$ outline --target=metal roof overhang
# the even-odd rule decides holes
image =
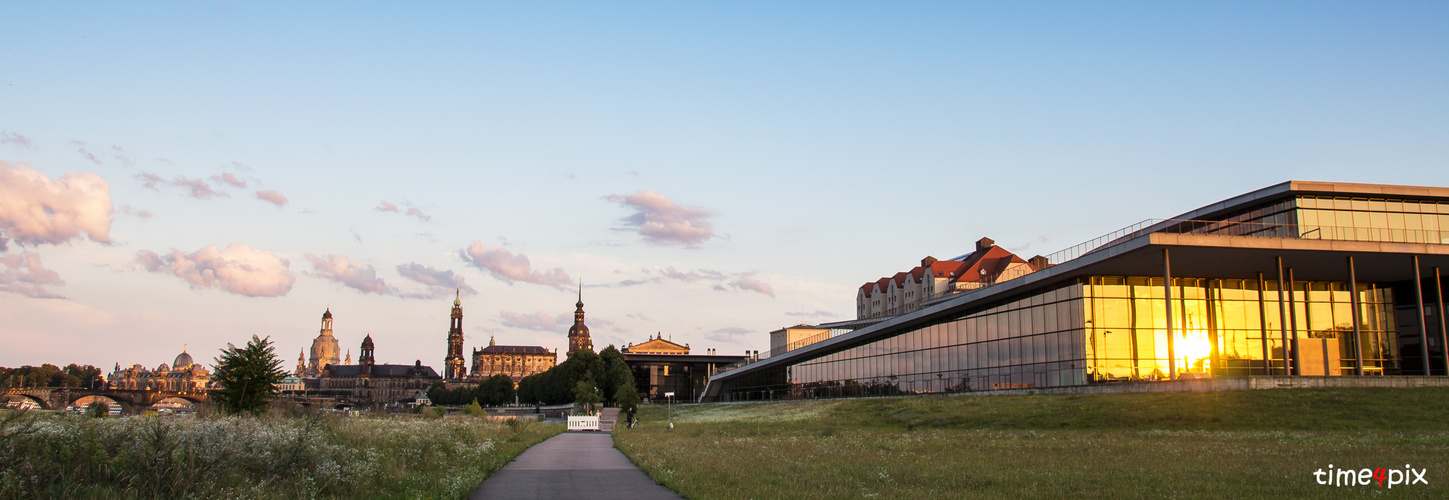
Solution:
[[[956,297],[926,308],[711,377],[700,400],[716,398],[720,382],[800,360],[853,347],[963,313],[976,306],[1084,276],[1163,276],[1164,270],[1163,249],[1168,249],[1173,277],[1230,278],[1256,278],[1259,272],[1267,279],[1277,278],[1276,257],[1282,257],[1285,268],[1292,268],[1297,281],[1349,281],[1347,257],[1354,256],[1357,279],[1362,283],[1381,283],[1413,280],[1414,274],[1411,256],[1418,255],[1425,279],[1430,279],[1434,267],[1449,269],[1449,244],[1395,243],[1159,233],[1150,233],[1095,251],[1059,265],[986,288],[963,293]]]

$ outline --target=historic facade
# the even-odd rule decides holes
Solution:
[[[857,292],[857,319],[885,317],[909,313],[956,293],[978,289],[1029,274],[1045,267],[1045,260],[1039,256],[1026,260],[998,246],[989,237],[976,241],[975,251],[949,260],[938,260],[930,256],[923,258],[920,266],[862,285]]]
[[[571,354],[576,351],[581,350],[586,350],[593,351],[593,347],[590,336],[589,330],[585,323],[585,316],[581,293],[581,284],[579,290],[579,299],[576,304],[575,321],[568,331],[569,348],[568,353]]]
[[[647,354],[680,354],[685,355],[689,354],[689,348],[688,344],[681,345],[665,339],[662,333],[657,333],[656,337],[652,337],[644,343],[627,345],[620,351],[624,353]]]
[[[660,333],[642,343],[629,345],[621,349],[626,364],[631,369],[639,395],[645,400],[662,402],[667,399],[666,394],[673,393],[676,401],[693,401],[703,389],[709,377],[715,374],[720,367],[732,365],[746,360],[746,356],[728,356],[718,355],[708,348],[704,355],[690,355],[690,348],[688,344],[681,345],[673,342]]]
[[[205,392],[210,381],[210,373],[203,365],[195,364],[184,347],[182,353],[175,357],[170,367],[163,363],[154,370],[148,370],[139,363],[123,370],[117,363],[112,373],[107,378],[108,386],[113,389],[174,391],[184,393],[198,393]]]
[[[358,365],[345,364],[324,366],[321,374],[319,387],[323,390],[349,390],[354,401],[378,404],[387,404],[410,398],[419,391],[425,391],[441,378],[431,367],[422,365],[420,360],[411,365],[377,364],[375,360],[375,344],[369,333],[362,343]]]
[[[540,346],[515,346],[497,345],[492,337],[487,347],[473,350],[473,367],[471,377],[472,381],[480,381],[499,374],[508,375],[516,384],[524,377],[546,371],[557,364],[557,353]]]
[[[450,328],[448,334],[448,344],[447,355],[445,359],[445,372],[444,379],[449,380],[457,380],[465,378],[467,373],[463,352],[464,336],[462,329],[462,312],[461,307],[460,292],[455,291],[455,299],[451,313]]]
[[[319,336],[312,342],[310,362],[306,369],[306,373],[299,376],[310,377],[318,377],[326,366],[340,364],[339,352],[340,352],[337,340],[333,335],[333,317],[329,306],[322,318],[322,324]]]

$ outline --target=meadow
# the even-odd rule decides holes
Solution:
[[[615,430],[615,445],[658,482],[688,498],[1287,498],[1320,497],[1449,498],[1449,389],[1291,389],[1205,393],[990,396],[943,396],[674,406],[674,430],[665,428],[665,407],[644,406],[636,429]],[[1319,485],[1318,469],[1404,469],[1406,465],[1425,472],[1427,484],[1387,487]]]
[[[186,417],[139,416],[92,418],[76,414],[0,413],[0,498],[467,498],[484,479],[527,448],[563,430],[560,424],[546,425],[531,421],[497,422],[484,418],[350,417],[312,412],[281,412],[255,417],[190,416]]]

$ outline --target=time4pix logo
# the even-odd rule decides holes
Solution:
[[[1404,469],[1392,468],[1337,469],[1330,463],[1327,471],[1319,469],[1313,473],[1318,484],[1337,487],[1350,486],[1372,486],[1392,489],[1395,486],[1410,486],[1420,484],[1429,485],[1425,475],[1428,469],[1413,469],[1410,464],[1405,464]]]

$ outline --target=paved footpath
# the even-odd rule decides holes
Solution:
[[[655,483],[613,446],[611,434],[604,432],[564,432],[529,448],[510,463],[487,479],[470,499],[562,499],[573,498],[595,500],[642,500],[667,499],[676,500],[682,498],[668,489]]]

